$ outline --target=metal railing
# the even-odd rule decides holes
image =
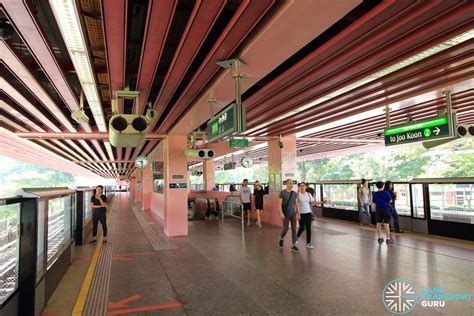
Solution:
[[[220,204],[219,209],[220,210],[216,210],[216,212],[221,213],[221,219],[223,223],[224,221],[225,216],[228,216],[236,218],[241,219],[241,230],[243,235],[245,233],[244,216],[243,205],[237,202],[216,200],[218,201],[216,202]],[[241,211],[240,212],[240,216],[233,213],[237,210]]]

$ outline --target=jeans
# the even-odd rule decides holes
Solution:
[[[312,213],[305,213],[300,215],[301,217],[299,223],[299,229],[297,233],[297,237],[299,238],[302,234],[305,229],[306,229],[306,240],[307,244],[311,244],[311,233],[312,217]]]
[[[400,232],[399,217],[399,216],[395,208],[392,208],[392,213],[394,228],[395,232]]]
[[[369,224],[372,224],[371,215],[369,205],[369,203],[363,203],[362,206],[359,206],[359,221],[362,225],[363,221],[363,213],[366,212],[367,212],[368,216]]]
[[[284,239],[285,236],[288,231],[289,227],[289,223],[291,220],[292,238],[292,243],[295,244],[296,242],[296,214],[294,213],[290,215],[285,215],[285,219],[283,221],[283,228],[281,234],[281,239]]]
[[[107,235],[107,229],[106,216],[105,212],[93,212],[93,219],[92,217],[93,223],[93,234],[92,232],[93,237],[97,237],[98,222],[100,221],[102,227],[103,235],[105,238]]]

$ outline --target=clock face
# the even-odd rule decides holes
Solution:
[[[146,157],[140,156],[138,157],[137,158],[135,162],[135,166],[138,168],[142,169],[146,167],[148,162]]]
[[[253,160],[252,158],[248,156],[245,156],[241,159],[241,163],[243,167],[248,168],[252,167],[253,165]]]

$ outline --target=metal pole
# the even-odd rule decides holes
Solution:
[[[242,234],[244,234],[244,216],[243,209],[243,205],[240,205],[241,215],[242,219],[241,220],[242,230]]]
[[[454,119],[453,114],[452,108],[451,91],[449,90],[447,90],[443,92],[445,96],[446,100],[447,116],[449,124],[448,125],[450,130],[449,131],[451,137],[454,137],[455,135]]]
[[[384,109],[386,116],[386,127],[387,129],[390,128],[390,109],[389,105],[386,105],[385,110]]]
[[[211,95],[208,101],[210,108],[210,116],[211,120],[214,119],[214,109],[216,101],[216,99]]]

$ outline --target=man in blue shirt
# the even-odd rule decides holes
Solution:
[[[386,244],[393,243],[393,241],[390,237],[390,231],[389,224],[391,220],[391,208],[390,203],[392,202],[392,198],[388,191],[384,191],[384,183],[379,180],[376,184],[378,191],[373,193],[372,201],[376,207],[376,230],[378,237],[378,242],[384,242],[381,231],[382,223],[384,226],[385,234],[387,239],[386,240]]]

